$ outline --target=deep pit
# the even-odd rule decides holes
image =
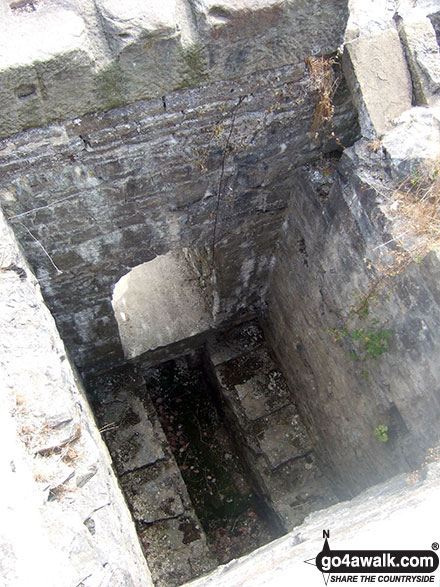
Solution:
[[[158,587],[177,586],[237,556],[242,558],[219,568],[201,584],[225,587],[244,585],[314,584],[303,562],[317,555],[324,526],[357,536],[373,516],[387,531],[388,509],[409,511],[437,481],[428,465],[438,459],[440,407],[440,272],[438,240],[426,243],[398,213],[406,196],[401,187],[416,184],[424,165],[438,165],[440,155],[438,5],[429,1],[374,2],[329,0],[292,1],[169,0],[162,2],[70,1],[40,0],[28,8],[0,2],[2,50],[0,73],[0,183],[2,248],[0,278],[2,346],[7,384],[1,430],[6,432],[6,478],[19,511],[25,521],[21,530],[14,519],[4,525],[8,536],[1,562],[22,584],[151,587],[149,566]],[[90,410],[82,382],[86,381],[98,426]],[[425,525],[434,525],[434,516],[425,509]],[[310,512],[351,497],[319,514]]]
[[[253,320],[223,331],[208,333],[204,346],[184,356],[153,366],[138,361],[102,375],[90,382],[89,392],[100,429],[111,453],[119,481],[131,510],[153,579],[158,587],[177,586],[232,560],[249,553],[300,524],[308,513],[332,504],[338,500],[329,479],[324,476],[316,462],[315,452],[281,372],[276,366],[257,321]]]

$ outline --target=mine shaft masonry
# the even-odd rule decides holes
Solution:
[[[20,30],[27,35],[29,52],[6,51],[0,62],[0,193],[2,207],[33,270],[71,358],[88,384],[109,369],[127,369],[133,376],[121,402],[108,394],[110,417],[126,418],[110,439],[118,437],[115,464],[133,496],[135,483],[152,485],[164,496],[163,534],[181,532],[196,554],[207,545],[190,510],[187,492],[171,465],[172,460],[149,399],[137,396],[140,381],[158,363],[202,350],[220,395],[225,417],[233,424],[247,465],[278,520],[290,528],[289,511],[307,513],[308,503],[321,501],[323,478],[338,496],[350,496],[397,473],[417,469],[438,440],[440,412],[440,265],[435,246],[414,256],[414,242],[391,213],[388,196],[429,158],[440,156],[440,122],[436,108],[440,85],[440,58],[437,41],[439,14],[428,2],[381,4],[371,17],[355,2],[328,0],[239,3],[183,0],[160,3],[120,3],[98,0],[81,15],[69,0],[61,5],[50,1],[0,4],[0,25],[5,46]],[[34,372],[42,353],[36,355],[20,376],[16,358],[11,357],[11,387],[44,388],[42,377],[50,378],[54,401],[45,420],[18,399],[16,416],[23,419],[20,436],[35,462],[62,454],[50,479],[50,502],[62,518],[65,488],[75,485],[84,515],[72,532],[86,549],[103,539],[97,511],[109,525],[118,568],[107,568],[94,552],[92,580],[144,585],[148,572],[138,556],[134,575],[117,545],[120,530],[113,522],[127,514],[87,411],[87,405],[40,299],[32,275],[9,234],[1,269],[8,334],[15,319],[9,309],[21,304],[27,308],[21,329],[32,332],[29,308],[39,309],[45,348],[57,348],[42,376]],[[264,333],[266,351],[238,344],[234,337],[224,346],[222,337],[257,317]],[[138,498],[131,506],[146,538],[156,517],[155,505]],[[314,487],[313,495],[283,493],[289,475]],[[89,482],[104,490],[112,516],[81,489]],[[27,418],[39,422],[43,441],[34,443]],[[129,452],[137,433],[148,440],[134,456]],[[97,464],[86,462],[82,445],[93,446]],[[11,336],[11,349],[25,357],[24,345]],[[63,390],[69,410],[58,409],[58,390]],[[168,478],[178,487],[178,498],[168,493]],[[345,37],[342,62],[335,54]],[[57,437],[51,446],[45,435],[48,430]],[[133,552],[138,552],[135,539],[128,529]],[[65,32],[42,37],[41,30]],[[27,374],[32,385],[21,385]]]
[[[342,76],[334,100],[333,130],[339,139],[310,140],[317,101],[305,63],[252,74],[239,80],[215,82],[196,89],[179,90],[167,95],[166,111],[161,100],[143,101],[121,108],[25,132],[3,142],[1,190],[5,210],[36,271],[41,287],[72,357],[83,373],[90,373],[124,360],[111,300],[113,287],[130,269],[172,251],[184,249],[212,314],[204,321],[215,327],[261,313],[269,345],[274,349],[318,454],[341,489],[349,494],[417,463],[436,439],[439,410],[436,324],[439,318],[436,257],[432,254],[390,282],[390,298],[369,317],[392,332],[388,352],[376,360],[350,361],[339,344],[333,344],[328,330],[341,328],[356,296],[367,290],[374,277],[363,259],[375,260],[389,239],[389,229],[379,207],[379,198],[358,166],[361,150],[346,150],[338,169],[333,152],[357,137],[356,114]],[[380,424],[389,427],[389,443],[379,443],[373,432]],[[213,226],[216,226],[215,266],[211,266]],[[419,376],[422,357],[424,377]]]

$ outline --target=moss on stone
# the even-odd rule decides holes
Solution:
[[[97,79],[97,93],[99,99],[105,108],[113,108],[121,105],[127,102],[124,95],[124,76],[121,68],[119,64],[113,61],[109,66],[99,72]]]
[[[205,48],[201,43],[195,42],[185,48],[183,54],[184,65],[183,74],[182,87],[193,87],[198,85],[207,80],[208,76],[207,70],[207,62]]]

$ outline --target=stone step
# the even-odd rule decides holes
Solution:
[[[254,320],[240,325],[227,332],[213,335],[207,345],[208,362],[226,414],[240,442],[246,460],[259,488],[285,528],[289,529],[300,523],[310,511],[334,503],[336,497],[316,463],[313,453],[313,446],[282,374],[272,359],[258,323]]]
[[[136,523],[142,546],[156,587],[172,587],[188,581],[217,566],[217,562],[208,548],[205,534],[195,513],[185,485],[146,389],[144,378],[134,367],[127,366],[122,369],[98,377],[91,383],[98,423],[111,454],[121,487]]]

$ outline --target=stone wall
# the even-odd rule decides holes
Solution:
[[[28,128],[45,125],[50,121],[76,117],[87,113],[104,110],[146,98],[161,97],[178,88],[195,87],[217,80],[238,79],[251,73],[299,62],[310,55],[333,52],[341,43],[348,14],[347,1],[333,0],[290,1],[266,0],[213,1],[209,0],[127,0],[123,3],[112,0],[8,0],[0,4],[0,138]]]
[[[1,253],[0,284],[1,315],[0,320],[1,342],[0,362],[2,371],[0,409],[2,452],[2,525],[0,531],[0,573],[2,585],[44,585],[53,587],[79,585],[86,587],[148,587],[152,584],[131,517],[113,472],[111,460],[97,428],[82,387],[71,367],[53,319],[43,301],[38,284],[18,248],[10,230],[0,215]]]
[[[415,262],[401,245],[396,232],[382,211],[386,182],[378,178],[384,154],[375,155],[365,145],[359,144],[354,148],[346,150],[335,176],[335,182],[326,201],[322,201],[310,180],[314,174],[297,173],[291,205],[278,247],[267,301],[266,332],[300,405],[311,435],[323,459],[330,467],[334,480],[349,494],[387,478],[390,474],[416,467],[438,439],[440,365],[438,361],[440,315],[438,307],[440,267],[437,255],[432,252]],[[365,347],[364,336],[388,337],[385,346]],[[388,426],[388,440],[382,443],[374,434],[379,425]],[[364,163],[373,156],[374,164],[370,169]],[[375,191],[372,185],[384,188]]]
[[[44,295],[77,365],[82,369],[99,368],[99,361],[109,364],[123,358],[111,303],[112,289],[119,278],[135,266],[173,249],[189,248],[191,257],[204,260],[204,280],[210,293],[213,316],[217,324],[249,312],[259,304],[271,263],[272,253],[290,196],[292,169],[318,156],[322,149],[331,150],[337,147],[335,140],[313,141],[311,135],[317,92],[313,88],[307,66],[302,63],[248,76],[240,80],[213,83],[197,89],[176,91],[161,99],[139,102],[127,107],[33,130],[2,140],[0,193],[4,209],[37,274]],[[335,101],[334,127],[342,141],[352,142],[357,132],[356,119],[347,90],[342,79]]]

